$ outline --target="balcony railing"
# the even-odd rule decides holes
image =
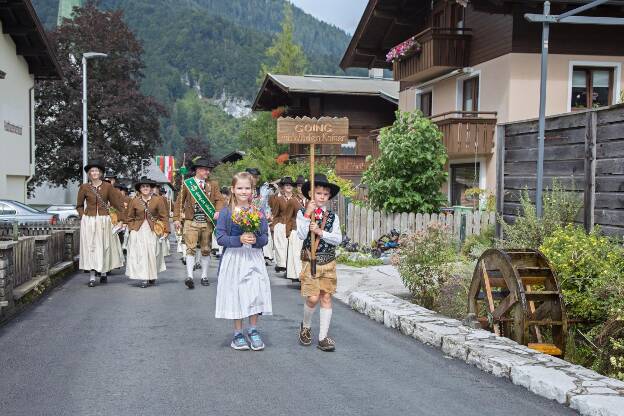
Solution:
[[[429,118],[438,126],[443,135],[443,141],[448,153],[449,158],[470,157],[488,155],[492,154],[494,146],[494,138],[497,120],[497,112],[470,112],[456,111],[435,115]]]
[[[416,39],[422,47],[420,53],[404,58],[399,61],[394,62],[393,67],[394,79],[400,81],[408,81],[417,82],[431,79],[456,69],[468,66],[470,47],[471,29],[459,28],[429,28],[416,35]]]

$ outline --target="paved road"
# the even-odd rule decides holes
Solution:
[[[120,272],[110,277],[108,285],[88,289],[86,274],[77,274],[30,310],[0,329],[0,412],[1,416],[26,415],[268,415],[459,415],[463,416],[478,415],[568,415],[574,413],[565,407],[538,397],[504,380],[495,378],[461,362],[445,358],[441,352],[385,328],[341,304],[334,305],[332,332],[339,348],[334,354],[299,346],[296,335],[303,305],[296,287],[277,277],[272,278],[275,316],[264,319],[261,326],[268,347],[264,352],[236,352],[229,348],[231,324],[214,319],[216,269],[212,271],[213,285],[189,291],[182,284],[182,265],[173,255],[157,287],[142,289],[129,282]]]

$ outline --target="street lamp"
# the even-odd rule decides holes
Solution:
[[[83,127],[82,132],[83,140],[83,183],[87,183],[87,174],[84,170],[84,167],[88,164],[87,157],[87,139],[88,135],[87,130],[87,60],[93,58],[104,58],[108,56],[107,54],[95,52],[88,52],[83,54],[82,60],[83,74]]]

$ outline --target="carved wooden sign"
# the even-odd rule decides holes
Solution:
[[[296,143],[297,144],[342,144],[348,142],[349,132],[349,120],[345,117],[341,118],[323,117],[319,118],[301,117],[292,118],[288,117],[282,117],[277,120],[277,143],[282,144]]]

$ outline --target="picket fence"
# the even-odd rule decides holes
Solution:
[[[496,224],[496,214],[492,212],[466,212],[456,215],[449,213],[434,214],[410,213],[391,213],[379,212],[349,203],[347,210],[347,237],[353,242],[363,245],[369,245],[383,235],[387,234],[394,229],[403,234],[407,234],[426,230],[430,224],[436,223],[445,225],[457,240],[463,239],[468,236],[475,234],[479,235],[484,228]]]

